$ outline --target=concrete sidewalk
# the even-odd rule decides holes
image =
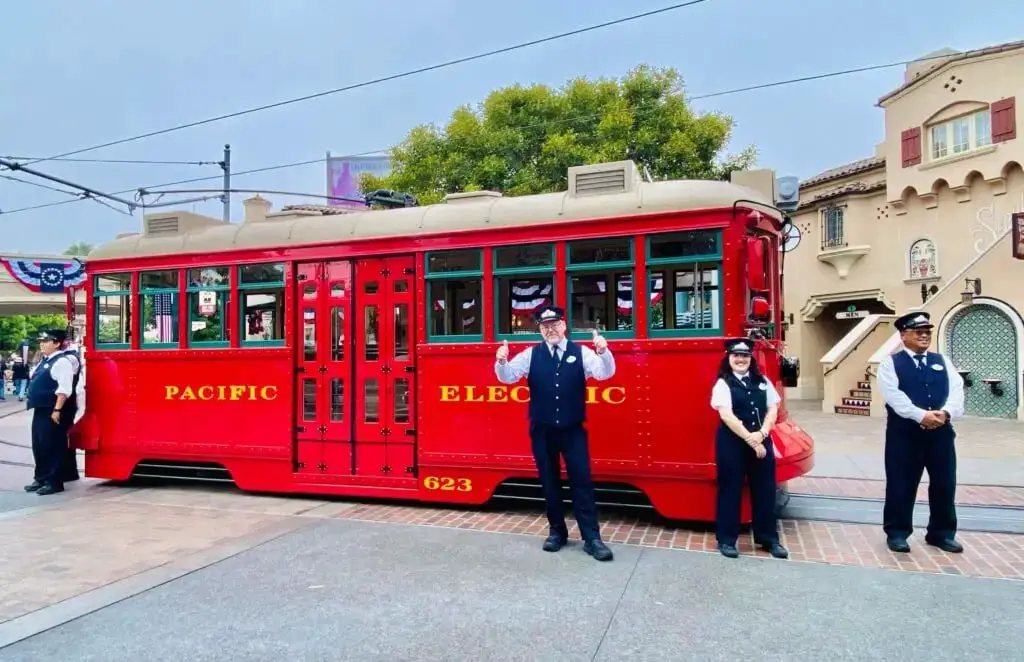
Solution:
[[[541,551],[537,537],[330,520],[313,523],[275,538],[254,540],[250,549],[150,587],[139,585],[133,597],[107,595],[77,606],[90,613],[2,649],[0,659],[15,662],[49,659],[178,661],[225,660],[623,660],[736,660],[858,660],[887,658],[896,645],[903,660],[1013,659],[1024,634],[1024,596],[1019,583],[743,558],[734,562],[718,555],[616,546],[617,560],[603,565],[586,556],[576,544],[555,555]],[[47,610],[0,626],[0,637],[26,634],[47,619]]]
[[[810,475],[816,477],[884,480],[884,439],[885,419],[820,412],[820,402],[794,401],[787,403],[792,419],[815,439],[815,467]],[[1015,487],[1024,487],[1024,422],[999,419],[964,418],[954,422],[957,433],[957,459],[958,482],[965,485],[997,485]]]

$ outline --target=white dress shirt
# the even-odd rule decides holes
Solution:
[[[883,398],[898,416],[913,420],[918,423],[922,421],[926,411],[914,405],[906,394],[900,390],[892,355],[884,357],[879,366],[878,381]],[[949,386],[949,394],[946,402],[937,409],[947,411],[951,420],[964,415],[964,391],[962,378],[948,358],[940,355],[943,367],[948,376]],[[906,352],[913,360],[918,354],[904,347],[902,351]],[[924,357],[924,369],[933,369],[927,362],[927,357]]]
[[[79,371],[80,363],[77,357],[73,354],[67,353],[63,350],[59,350],[42,360],[53,359],[50,368],[50,375],[57,383],[56,395],[72,396],[73,377]],[[41,362],[32,369],[32,376],[39,368]],[[59,359],[63,355],[64,360]]]
[[[588,346],[580,344],[583,366],[586,377],[602,381],[611,378],[615,373],[615,362],[610,348],[606,348],[602,354],[598,354]],[[499,381],[506,384],[513,384],[528,375],[531,362],[532,352],[535,346],[531,346],[526,349],[504,363],[495,362],[495,373]],[[564,337],[556,346],[547,346],[550,352],[560,352],[559,357],[565,354],[568,340]]]
[[[724,379],[718,379],[713,387],[711,401],[711,407],[715,409],[724,409],[731,410],[732,406],[731,389]],[[767,401],[767,405],[769,408],[778,404],[781,398],[770,380],[766,379],[763,385],[765,386]],[[736,379],[740,380],[749,374],[742,374],[733,372]]]

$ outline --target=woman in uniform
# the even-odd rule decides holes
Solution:
[[[770,432],[775,422],[780,398],[775,388],[760,372],[752,353],[752,341],[741,338],[728,340],[712,393],[711,406],[718,411],[721,419],[715,441],[718,492],[717,501],[716,535],[720,552],[728,558],[738,558],[737,541],[740,531],[741,503],[745,477],[750,481],[754,542],[777,558],[788,558],[788,551],[780,544],[775,513],[775,497],[776,491],[775,460]]]

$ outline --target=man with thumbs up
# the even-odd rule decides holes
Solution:
[[[595,329],[593,333],[594,350],[567,339],[564,311],[557,306],[547,306],[534,313],[543,341],[510,358],[508,344],[505,340],[496,352],[495,374],[501,383],[512,384],[526,376],[530,391],[529,414],[532,449],[545,499],[550,532],[543,545],[544,551],[555,552],[567,544],[568,534],[561,498],[560,455],[564,460],[571,490],[573,512],[584,542],[584,551],[600,561],[610,561],[614,555],[601,540],[594,488],[591,475],[587,432],[585,428],[586,378],[605,380],[615,375],[615,362],[606,340]]]

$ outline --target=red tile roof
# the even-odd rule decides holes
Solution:
[[[883,181],[873,183],[855,182],[839,186],[825,191],[813,197],[806,199],[802,199],[798,208],[801,211],[826,201],[851,194],[865,194],[885,190],[887,184]]]
[[[1024,41],[1015,41],[959,53],[939,55],[934,56],[935,64],[919,73],[914,79],[903,84],[879,98],[877,105],[881,105],[887,100],[920,82],[929,75],[948,65],[970,59],[1024,48]]]
[[[873,157],[871,158],[863,159],[828,170],[813,176],[801,182],[800,187],[816,186],[820,184],[876,169],[885,166],[885,159]]]

